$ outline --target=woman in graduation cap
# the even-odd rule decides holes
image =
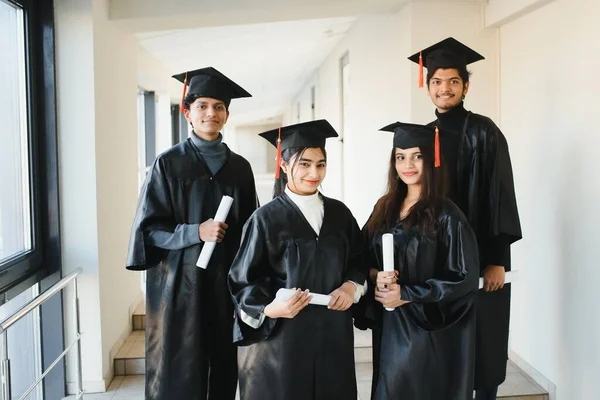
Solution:
[[[238,361],[241,400],[302,400],[357,399],[352,316],[348,308],[362,296],[362,284],[365,280],[363,239],[357,223],[346,206],[339,201],[323,196],[318,189],[326,174],[327,160],[325,149],[326,138],[339,136],[327,121],[319,120],[286,127],[260,134],[278,149],[277,175],[273,200],[255,212],[245,226],[241,246],[229,273],[229,286],[237,308],[234,339],[240,346]],[[312,293],[332,295],[328,305],[309,305]],[[280,288],[295,289],[293,297],[286,301],[275,298]]]
[[[369,275],[371,289],[366,300],[365,320],[357,319],[357,326],[363,328],[368,325],[373,328],[374,369],[373,374],[372,399],[382,400],[397,399],[424,400],[472,400],[475,339],[475,295],[478,285],[478,253],[476,240],[466,218],[456,205],[445,197],[445,171],[439,153],[439,142],[432,127],[395,122],[381,130],[394,132],[394,147],[390,155],[387,192],[376,204],[373,212],[363,230],[367,238],[370,270]],[[386,233],[393,234],[394,260],[395,271],[383,272],[382,237]]]
[[[145,399],[150,400],[234,400],[237,386],[237,348],[231,341],[233,305],[227,286],[227,273],[239,246],[243,226],[257,206],[253,174],[248,161],[228,148],[222,141],[221,129],[229,117],[229,104],[233,98],[251,97],[249,93],[214,68],[208,67],[174,76],[184,83],[182,110],[192,130],[190,138],[159,155],[151,166],[141,192],[132,230],[126,268],[132,270],[147,270],[146,287],[146,382]],[[234,198],[233,203],[225,223],[212,220],[224,194]],[[218,242],[206,269],[197,268],[196,263],[205,242]]]

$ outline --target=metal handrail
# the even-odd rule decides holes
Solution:
[[[78,269],[65,277],[48,289],[34,298],[28,303],[0,323],[0,334],[9,328],[31,311],[40,305],[44,303],[47,299],[55,294],[66,286],[78,275],[83,271]]]
[[[77,388],[76,399],[83,398],[83,386],[81,366],[81,337],[79,315],[79,303],[77,281],[77,276],[82,273],[82,269],[78,268],[45,291],[37,296],[10,316],[0,323],[0,328],[2,357],[0,361],[0,379],[2,398],[6,400],[11,400],[10,371],[10,361],[8,357],[8,349],[7,330],[30,312],[41,305],[51,297],[59,292],[72,282],[74,283],[74,296],[73,301],[75,316],[75,339],[51,364],[24,393],[19,400],[24,400],[43,379],[58,362],[75,346],[77,347]]]

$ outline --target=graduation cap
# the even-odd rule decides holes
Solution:
[[[441,68],[446,69],[450,68],[463,69],[470,64],[485,59],[483,56],[457,40],[451,37],[449,37],[409,57],[409,60],[419,64],[419,87],[423,87],[423,66],[431,71]]]
[[[252,97],[253,96],[219,71],[212,67],[207,67],[178,74],[171,76],[184,84],[181,104],[180,109],[182,113],[185,105],[183,105],[186,94],[193,94],[202,97],[208,97],[222,100],[228,108],[232,98]]]
[[[439,128],[436,126],[428,126],[408,123],[396,122],[380,129],[380,131],[394,132],[393,145],[396,148],[407,149],[415,147],[431,147],[432,143],[434,144],[434,167],[440,167],[440,151]]]
[[[338,137],[338,134],[327,120],[321,119],[278,128],[258,134],[277,148],[276,175],[276,179],[279,178],[281,162],[281,153],[285,150],[294,147],[308,147],[313,148],[320,147],[324,147],[327,138]]]

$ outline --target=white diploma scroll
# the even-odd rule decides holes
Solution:
[[[213,221],[220,222],[225,222],[229,212],[234,199],[232,197],[224,195],[222,198]],[[201,268],[206,269],[211,257],[216,244],[216,242],[205,242],[202,249],[196,265]]]
[[[382,235],[382,242],[383,264],[383,270],[387,272],[394,272],[394,239],[393,234],[387,233]],[[387,311],[393,311],[393,308],[386,308]]]
[[[505,273],[505,284],[511,283],[517,281],[519,278],[519,272],[520,271],[517,270],[513,271],[509,271]],[[484,285],[484,280],[481,276],[479,279],[479,289],[482,289]]]
[[[308,304],[327,306],[331,300],[332,296],[328,295],[313,293],[309,293],[310,296],[312,296]],[[277,291],[276,295],[276,299],[282,302],[286,301],[293,297],[296,292],[297,291],[293,289],[282,288]]]

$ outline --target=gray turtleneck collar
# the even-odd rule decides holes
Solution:
[[[222,141],[223,137],[221,133],[215,141],[208,141],[199,137],[192,131],[191,138],[192,142],[198,150],[208,167],[213,176],[220,170],[227,160],[227,146]]]

